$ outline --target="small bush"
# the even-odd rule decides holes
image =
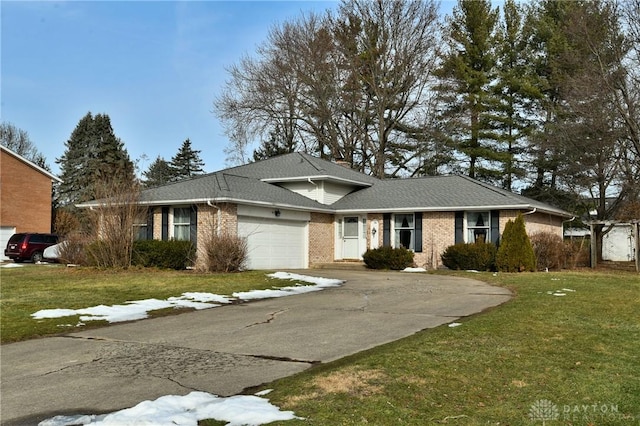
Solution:
[[[496,255],[496,268],[502,272],[512,272],[535,271],[536,267],[536,260],[532,245],[526,231],[523,215],[519,214],[515,221],[509,220],[506,225],[502,237],[501,242]]]
[[[532,245],[536,260],[537,269],[540,270],[562,269],[565,265],[567,261],[567,252],[565,244],[560,236],[546,232],[541,232],[532,235],[530,239]]]
[[[205,256],[204,269],[209,272],[223,272],[225,273],[242,271],[246,265],[248,254],[248,250],[246,238],[225,234],[215,235],[210,237],[205,246]]]
[[[444,266],[453,270],[468,270],[489,271],[495,269],[496,246],[492,243],[472,243],[470,244],[460,243],[448,247],[441,256]]]
[[[381,248],[367,250],[363,255],[363,259],[367,267],[373,269],[379,269],[402,270],[412,265],[414,261],[414,253],[406,248],[381,247]]]
[[[132,265],[146,267],[155,267],[165,269],[183,270],[192,264],[195,256],[195,246],[189,241],[180,241],[172,240],[168,241],[152,240],[146,240],[144,241],[135,241],[133,247],[133,252]]]

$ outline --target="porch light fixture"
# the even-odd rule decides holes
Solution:
[[[280,217],[281,213],[279,209],[276,209],[274,212],[275,217]]]

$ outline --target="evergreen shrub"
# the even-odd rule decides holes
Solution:
[[[406,248],[379,247],[381,248],[367,250],[363,255],[363,259],[367,267],[371,269],[379,269],[402,270],[413,265],[414,261],[414,253]]]
[[[515,221],[509,220],[506,224],[496,256],[496,266],[498,271],[503,272],[511,272],[536,271],[536,259],[531,242],[527,234],[523,216],[519,213]]]
[[[492,243],[479,243],[461,243],[450,246],[442,253],[441,258],[444,266],[453,270],[469,270],[488,271],[495,270],[496,246]]]
[[[155,267],[165,269],[183,270],[192,264],[195,257],[195,246],[189,241],[182,241],[172,240],[168,241],[152,240],[134,241],[133,252],[132,265],[146,267]]]

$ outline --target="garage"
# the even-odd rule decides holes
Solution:
[[[307,221],[260,217],[238,216],[238,234],[247,239],[248,249],[248,261],[247,268],[252,269],[299,269],[306,268],[308,264],[307,257]]]
[[[8,260],[10,259],[4,256],[4,251],[10,238],[15,232],[17,228],[10,226],[2,226],[0,229],[0,261]]]

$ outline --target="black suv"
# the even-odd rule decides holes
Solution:
[[[4,252],[5,256],[17,262],[21,262],[27,260],[33,261],[34,263],[42,261],[44,249],[58,243],[58,236],[54,234],[28,233],[18,233],[11,236]]]

